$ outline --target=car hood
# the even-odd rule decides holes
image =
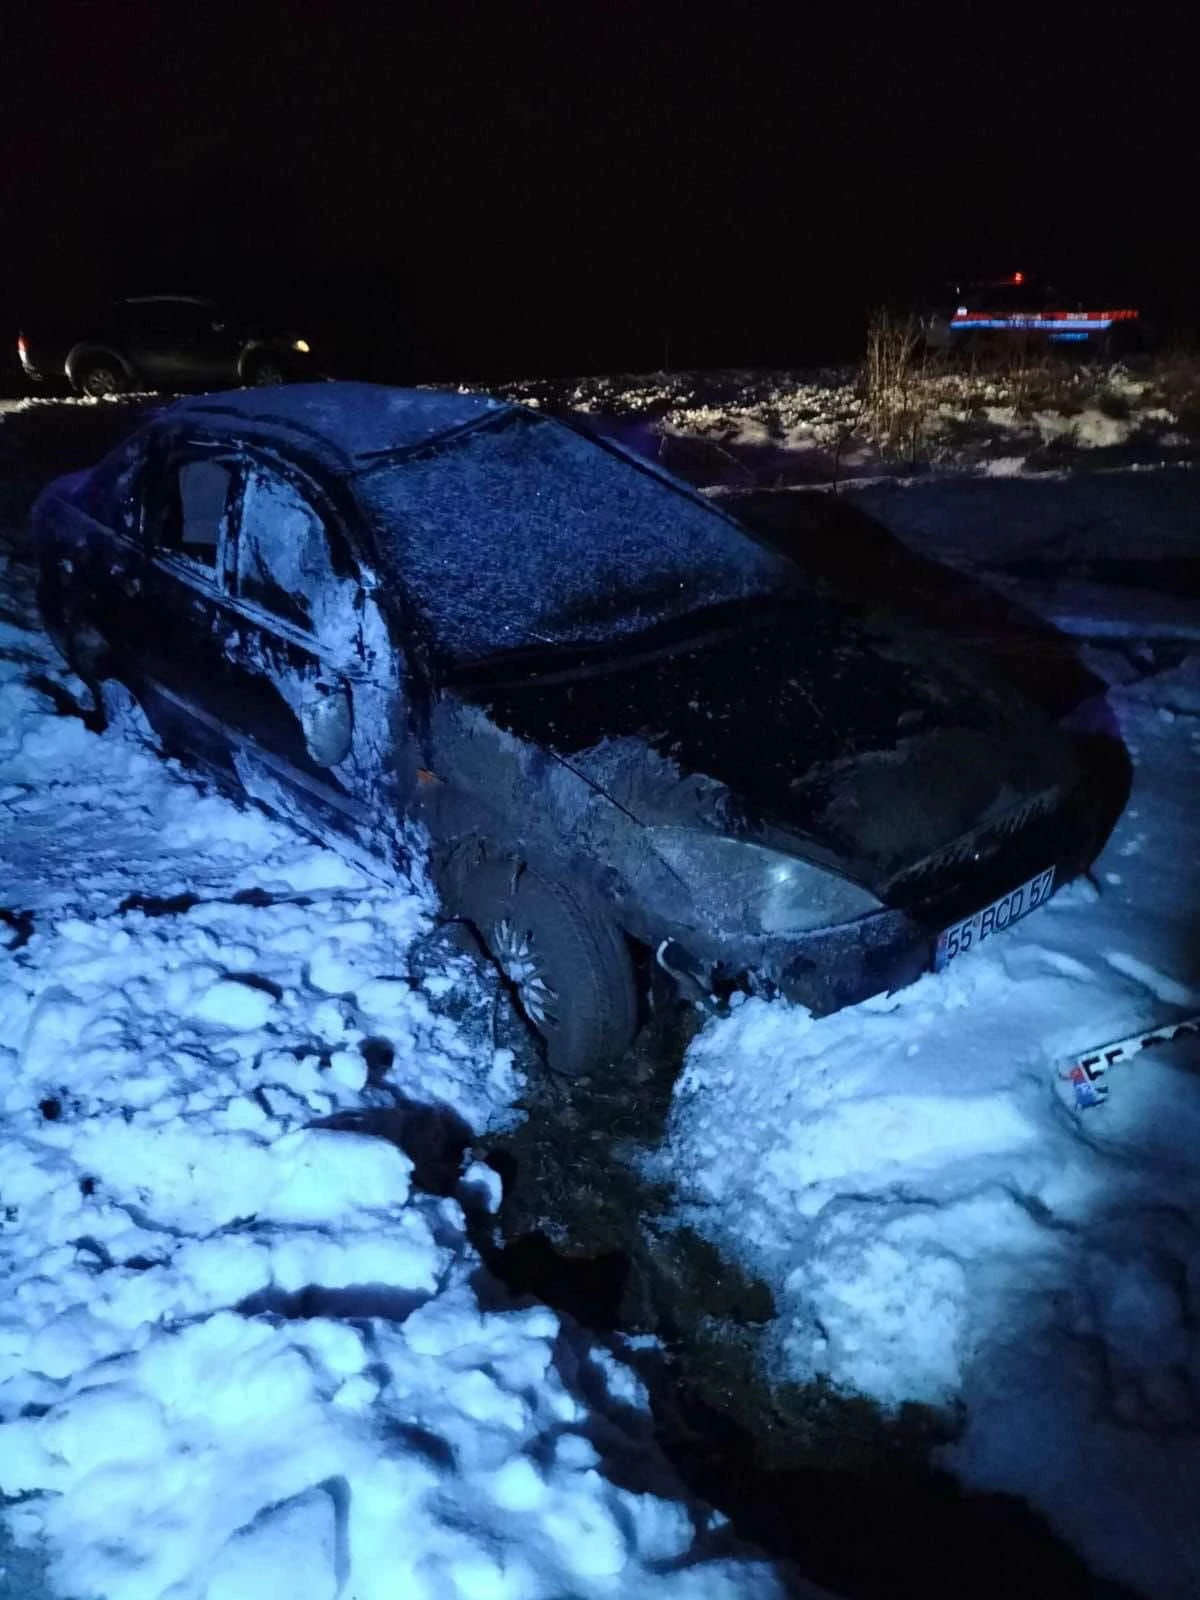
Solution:
[[[1075,777],[1070,743],[1041,712],[952,642],[892,619],[831,605],[800,604],[681,643],[629,652],[601,665],[548,666],[521,677],[482,677],[458,690],[508,733],[543,746],[641,823],[698,825],[760,839],[842,867],[877,890],[971,830],[998,822],[1034,801],[1050,806]]]

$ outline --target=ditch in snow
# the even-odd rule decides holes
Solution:
[[[900,1589],[934,1600],[1031,1594],[1066,1600],[1132,1600],[1134,1591],[1099,1579],[1024,1501],[1005,1495],[971,1494],[930,1460],[933,1449],[957,1436],[962,1418],[955,1412],[906,1403],[891,1417],[869,1400],[822,1384],[774,1383],[765,1370],[759,1336],[776,1313],[772,1291],[678,1219],[670,1188],[643,1176],[638,1166],[663,1137],[673,1087],[689,1038],[699,1026],[698,1011],[666,1002],[644,1027],[624,1061],[606,1082],[554,1079],[524,1050],[529,1089],[520,1126],[476,1143],[505,1183],[499,1217],[475,1216],[472,1237],[488,1268],[515,1293],[532,1295],[614,1345],[648,1387],[659,1445],[692,1491],[728,1515],[738,1535],[847,1600],[893,1600]]]

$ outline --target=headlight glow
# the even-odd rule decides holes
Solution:
[[[653,829],[653,848],[687,886],[694,901],[723,925],[763,935],[794,934],[843,923],[881,909],[881,902],[868,891],[830,871],[754,843],[687,828],[666,827]]]
[[[303,353],[310,353],[310,346],[307,340],[300,338],[293,341],[293,348],[297,351]]]

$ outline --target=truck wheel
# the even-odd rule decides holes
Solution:
[[[85,395],[95,399],[124,392],[127,387],[127,377],[119,363],[109,357],[95,356],[80,362],[73,375],[73,381],[77,389]]]
[[[487,951],[509,985],[517,1006],[543,1041],[549,1067],[571,1078],[606,1068],[626,1049],[635,1032],[637,1012],[632,963],[621,931],[598,909],[586,904],[574,891],[513,861],[483,863],[469,874],[458,893],[456,911],[473,925]]]

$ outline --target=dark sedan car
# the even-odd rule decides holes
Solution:
[[[51,484],[35,507],[45,619],[102,705],[107,684],[125,684],[167,746],[235,779],[244,791],[363,859],[396,867],[425,849],[448,908],[477,929],[558,1070],[587,1071],[617,1056],[635,1030],[638,972],[654,957],[692,996],[740,982],[783,991],[822,1013],[904,982],[957,956],[1043,902],[1094,850],[1097,832],[1070,742],[1033,707],[950,642],[804,586],[794,566],[700,496],[648,463],[540,414],[480,396],[329,384],[209,396],[167,409],[96,468]]]

